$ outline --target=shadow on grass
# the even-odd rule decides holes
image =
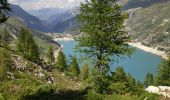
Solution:
[[[36,91],[35,93],[27,95],[22,96],[21,99],[22,100],[86,100],[85,97],[82,92],[78,91],[68,90],[59,90],[57,91],[52,90],[48,91]]]

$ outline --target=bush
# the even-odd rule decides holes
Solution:
[[[52,100],[50,99],[54,98],[54,88],[52,86],[48,85],[41,85],[39,86],[35,89],[31,87],[27,88],[21,95],[20,99],[25,100]]]
[[[87,99],[88,100],[103,100],[103,95],[101,94],[90,93],[86,95]]]
[[[153,94],[145,92],[146,93],[144,93],[137,99],[139,100],[143,100],[147,98],[147,100],[160,100],[159,95],[157,94]]]
[[[116,82],[118,83],[113,83],[109,88],[112,94],[119,94],[124,95],[128,93],[129,92],[129,88],[131,88],[127,86],[127,83],[123,82]]]
[[[0,100],[4,100],[4,98],[0,92]]]

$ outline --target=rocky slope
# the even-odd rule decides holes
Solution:
[[[127,28],[129,32],[130,36],[131,34],[132,36],[135,41],[142,42],[142,44],[146,45],[147,46],[154,47],[158,47],[158,49],[163,51],[170,52],[170,15],[169,11],[170,9],[170,2],[165,2],[167,3],[162,3],[153,5],[147,8],[141,8],[131,9],[126,12],[129,12],[129,18],[127,22]]]

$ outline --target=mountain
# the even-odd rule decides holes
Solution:
[[[51,28],[50,30],[53,32],[60,32],[58,33],[68,32],[69,34],[69,30],[72,34],[73,30],[75,31],[79,28],[77,27],[78,25],[77,20],[75,20],[76,13],[77,14],[79,13],[79,9],[80,8],[76,7],[72,9],[71,9],[66,12],[63,12],[53,16],[49,18],[50,24],[49,24]],[[122,10],[126,11],[126,10],[140,7],[145,8],[158,3],[163,3],[168,1],[170,0],[120,0],[117,2],[123,6],[123,9]],[[73,27],[70,25],[74,25]]]
[[[170,0],[169,2],[163,3],[161,3],[155,4],[149,7],[145,8],[132,9],[128,11],[130,14],[130,16],[127,22],[127,26],[129,31],[133,38],[133,39],[143,43],[145,45],[153,47],[158,47],[158,49],[169,52],[170,48],[170,12]]]
[[[54,32],[63,33],[73,33],[77,31],[79,26],[78,27],[77,18],[75,17],[72,18],[67,20],[59,24],[55,25],[52,29]]]
[[[65,12],[65,9],[59,8],[44,8],[42,9],[36,10],[32,10],[28,11],[29,13],[37,17],[42,20],[46,21],[48,23],[49,20],[51,16],[57,15],[63,13],[61,12]]]
[[[31,32],[36,39],[34,39],[38,42],[36,43],[40,42],[44,42],[42,43],[46,46],[48,46],[44,44],[48,44],[46,43],[51,44],[52,44],[56,47],[58,47],[61,45],[57,43],[59,42],[57,42],[53,40],[52,39],[52,38],[46,35],[42,32],[41,32],[34,30],[30,29],[21,18],[14,16],[10,16],[6,23],[0,25],[0,30],[7,29],[11,35],[14,35],[12,36],[17,37],[17,35],[22,28],[28,29],[30,32],[31,30]]]
[[[123,10],[127,10],[128,9],[140,7],[145,8],[157,3],[163,3],[168,1],[170,0],[128,0],[126,3],[125,0],[124,1],[122,0],[119,1],[124,4],[123,9]]]
[[[32,15],[31,15],[25,11],[20,7],[16,5],[11,5],[12,12],[8,15],[12,16],[16,16],[22,19],[25,24],[30,28],[36,30],[44,32],[47,32],[48,31],[47,24],[43,21],[42,21],[36,17]]]
[[[77,21],[76,17],[79,12],[79,7],[75,7],[66,11],[50,17],[49,19],[50,23],[51,24],[49,24],[51,28],[50,30],[54,32],[60,32],[58,33],[62,32],[65,32],[67,30],[73,30],[70,28],[75,28],[77,25]]]

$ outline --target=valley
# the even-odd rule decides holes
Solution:
[[[170,96],[170,75],[170,56],[169,58],[170,50],[170,0],[119,0],[118,2],[111,0],[90,0],[90,2],[82,0],[82,5],[80,1],[72,0],[67,0],[61,1],[53,0],[40,2],[39,0],[31,1],[5,0],[0,2],[0,29],[0,100],[169,100]]]

